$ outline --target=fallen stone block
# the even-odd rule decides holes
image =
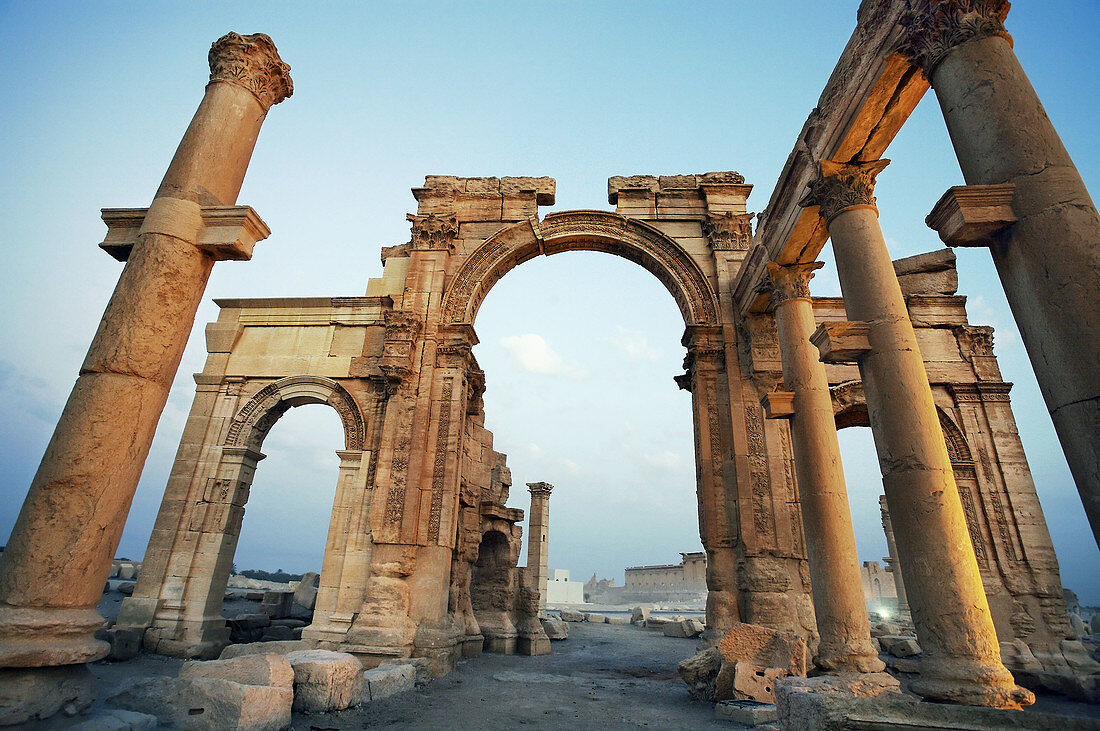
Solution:
[[[383,667],[379,667],[363,672],[364,685],[363,694],[365,701],[375,701],[414,689],[416,670],[410,665],[394,665]]]
[[[124,682],[121,691],[106,699],[105,704],[110,707],[154,715],[161,724],[186,729],[226,729],[275,730],[289,727],[291,719],[292,693],[289,689],[269,686],[246,685],[223,679],[154,677],[133,679]]]
[[[632,608],[631,613],[631,624],[637,624],[644,625],[649,618],[651,610],[651,608],[647,606],[637,606]]]
[[[760,724],[773,722],[777,720],[777,710],[774,704],[750,700],[725,700],[715,704],[715,714],[719,718],[747,726],[756,726]]]
[[[189,661],[184,663],[179,672],[179,678],[208,678],[230,680],[241,684],[269,686],[293,689],[294,673],[286,656],[269,653],[265,654],[244,655],[236,658],[205,661]]]
[[[566,609],[562,609],[560,612],[560,617],[562,621],[569,622],[583,622],[586,616],[582,613],[574,610]]]
[[[122,594],[128,596],[132,596],[135,589],[136,583],[132,581],[123,582],[118,585],[118,591]]]
[[[888,668],[897,672],[916,674],[920,674],[920,659],[916,657],[902,658],[887,654],[885,661]]]
[[[122,629],[111,627],[105,631],[105,638],[111,646],[107,659],[113,661],[125,661],[137,656],[141,650],[144,630]]]
[[[599,624],[607,623],[607,618],[605,615],[597,613],[586,613],[584,616],[584,620],[590,623]]]
[[[295,618],[284,618],[282,619],[276,619],[271,621],[271,626],[285,626],[291,628],[298,628],[308,626],[307,622],[303,620]]]
[[[791,677],[776,680],[776,701],[778,720],[777,725],[785,729],[803,729],[811,731],[853,728],[846,723],[846,716],[855,701],[868,700],[875,704],[884,704],[893,699],[904,699],[914,706],[933,705],[921,703],[901,695],[899,681],[885,673],[868,673],[850,677],[830,676],[821,676],[813,678]],[[922,725],[904,723],[897,728],[928,728]],[[872,724],[869,728],[884,728]],[[1018,716],[1030,715],[1015,712]],[[963,728],[976,728],[971,725]],[[969,711],[974,707],[965,707]]]
[[[653,616],[650,616],[645,622],[645,628],[650,629],[663,630],[664,627],[672,622],[672,620]]]
[[[550,618],[540,619],[540,621],[547,636],[552,641],[568,639],[568,625],[562,620]]]
[[[802,637],[789,633],[779,631],[757,625],[738,623],[731,628],[719,643],[719,648],[726,663],[746,662],[755,667],[768,668],[785,668],[790,676],[806,676],[806,644]]]
[[[1069,614],[1069,618],[1072,629],[1077,639],[1090,634],[1090,630],[1085,624],[1082,618],[1077,614],[1071,612]]]
[[[669,637],[686,638],[693,638],[699,636],[704,630],[703,624],[697,620],[691,619],[686,619],[678,622],[672,622],[666,623],[662,629],[664,635]]]
[[[264,598],[264,592],[260,591],[245,591],[242,597],[246,600],[256,602],[262,602]]]
[[[316,712],[338,711],[357,705],[362,699],[363,669],[361,664],[352,654],[321,650],[306,650],[287,653],[286,657],[294,671],[294,692],[293,709],[297,711]]]
[[[688,687],[690,695],[695,699],[710,702],[715,701],[716,681],[723,662],[722,653],[717,647],[711,647],[696,655],[680,662],[677,666],[677,672]]]
[[[744,662],[735,662],[734,666],[733,683],[734,700],[753,700],[765,703],[775,703],[775,683],[777,678],[785,677],[789,674],[786,668],[763,668]]]
[[[415,678],[415,683],[417,687],[422,687],[430,683],[433,677],[431,670],[431,663],[430,659],[422,657],[416,657],[414,658],[390,658],[382,660],[378,667],[403,666],[408,666],[414,668]]]
[[[884,635],[877,638],[884,652],[899,658],[905,658],[920,654],[921,650],[915,638],[913,637],[898,635]]]
[[[235,616],[228,621],[231,627],[235,627],[242,630],[263,629],[269,627],[272,622],[271,618],[267,614],[261,613],[243,613]]]
[[[319,574],[312,572],[304,574],[293,594],[293,602],[303,608],[311,611],[314,609],[319,581]]]
[[[68,731],[144,731],[155,729],[158,724],[158,719],[154,715],[119,709],[101,709],[90,712],[80,723],[67,727]]]
[[[274,625],[267,628],[260,639],[261,642],[278,641],[289,641],[295,639],[294,634],[294,628],[283,625]]]
[[[608,615],[606,618],[606,622],[609,624],[620,625],[627,625],[631,624],[630,618],[625,616],[620,616]]]
[[[316,649],[318,643],[314,640],[295,640],[291,641],[269,642],[257,642],[241,644],[232,644],[225,647],[222,651],[218,659],[224,660],[247,655],[272,653],[285,655],[292,652]]]
[[[68,716],[74,716],[87,710],[96,699],[96,682],[87,665],[32,668],[0,668],[0,726],[9,726],[49,718],[59,713]]]
[[[284,618],[290,616],[294,596],[293,592],[287,591],[266,591],[259,611],[272,619]]]

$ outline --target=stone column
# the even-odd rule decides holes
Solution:
[[[924,652],[920,678],[911,688],[926,698],[972,705],[1014,708],[1035,701],[1031,692],[1018,687],[1001,662],[999,647],[923,361],[878,220],[873,191],[875,177],[889,162],[881,160],[850,165],[825,161],[802,205],[817,205],[832,240],[847,316],[853,321],[838,329],[853,340],[866,395],[869,415],[890,512],[897,521],[896,538],[917,634]],[[821,334],[830,335],[831,329],[824,324],[814,337],[826,358],[831,344],[821,340]]]
[[[820,642],[814,664],[824,670],[834,672],[881,672],[885,667],[871,643],[869,620],[862,590],[855,540],[827,377],[817,349],[810,341],[815,325],[808,284],[821,262],[784,266],[772,262],[767,266],[773,284],[772,297],[785,386],[793,395],[793,412],[789,419],[813,594],[813,600]]]
[[[987,242],[1096,539],[1100,543],[1100,371],[1100,214],[1014,53],[1003,23],[1009,8],[1007,0],[937,0],[904,20],[908,33],[901,51],[923,69],[937,97],[967,185],[1013,185],[1011,205],[1015,222]]]
[[[205,95],[132,242],[115,250],[128,259],[28,494],[0,565],[0,667],[73,665],[105,656],[108,645],[92,637],[103,621],[95,611],[153,435],[214,262],[220,258],[249,259],[254,241],[218,242],[218,227],[238,212],[234,205],[263,120],[269,108],[293,92],[288,70],[268,36],[229,34],[214,43],[209,54],[211,76]]]
[[[549,500],[553,485],[543,482],[527,483],[531,497],[529,517],[527,570],[533,573],[532,583],[539,591],[538,616],[546,617],[546,599],[548,575],[548,540],[549,518]]]
[[[888,549],[888,556],[883,559],[887,565],[887,569],[892,575],[894,581],[897,600],[897,607],[900,617],[904,618],[910,612],[906,596],[903,578],[900,567],[893,527],[885,495],[879,497],[881,518]]]

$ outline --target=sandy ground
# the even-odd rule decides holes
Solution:
[[[570,639],[552,643],[553,654],[535,657],[488,654],[460,662],[454,673],[435,679],[426,687],[339,713],[311,715],[294,713],[293,728],[302,731],[383,727],[397,729],[513,729],[521,726],[551,729],[624,729],[642,727],[666,729],[739,728],[714,716],[713,705],[693,700],[675,670],[677,662],[696,653],[697,640],[665,637],[659,632],[626,625],[569,623]],[[119,663],[98,662],[90,665],[100,684],[101,700],[125,679],[145,675],[175,675],[183,661],[144,653],[133,660]],[[1042,695],[1033,710],[1100,718],[1100,708],[1071,702],[1057,696]],[[106,617],[116,614],[121,596],[115,591],[105,595],[99,609]],[[257,606],[249,602],[227,602],[224,613],[231,616]]]

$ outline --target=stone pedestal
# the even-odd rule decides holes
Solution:
[[[906,18],[908,37],[902,49],[913,63],[921,66],[936,93],[965,181],[971,186],[1011,185],[1012,223],[987,242],[1098,544],[1100,535],[1100,389],[1100,214],[1014,53],[1003,23],[1009,7],[1009,2],[964,3],[956,1],[932,3],[930,9]]]
[[[0,667],[43,666],[80,663],[104,657],[109,647],[91,636],[102,623],[95,612],[144,462],[214,261],[223,258],[249,259],[253,243],[267,234],[263,223],[245,214],[228,242],[214,221],[235,203],[262,123],[270,106],[292,94],[289,72],[267,35],[241,36],[232,33],[215,42],[210,53],[211,78],[204,97],[151,204],[131,239],[113,250],[127,262],[33,482],[0,564]]]
[[[821,669],[833,672],[879,672],[885,669],[871,643],[869,623],[859,575],[858,559],[827,377],[810,338],[815,326],[808,284],[814,270],[822,265],[816,263],[786,266],[770,263],[768,269],[773,284],[772,295],[785,385],[793,394],[793,408],[789,418],[815,610],[820,640],[814,663]]]
[[[1035,701],[1031,692],[1017,686],[1001,662],[998,643],[923,360],[879,224],[873,191],[875,177],[889,162],[881,161],[848,165],[824,161],[803,205],[818,205],[832,241],[848,318],[866,325],[866,350],[858,359],[887,500],[894,519],[896,540],[918,637],[924,651],[920,677],[912,689],[928,699],[1012,709]]]

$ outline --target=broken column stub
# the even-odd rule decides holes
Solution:
[[[148,450],[216,256],[200,246],[209,221],[218,215],[209,208],[230,209],[240,218],[242,234],[232,237],[231,248],[266,234],[263,223],[234,207],[260,128],[269,108],[292,94],[290,73],[268,36],[228,34],[214,43],[210,52],[211,81],[132,243],[126,264],[32,484],[0,565],[0,668],[81,663],[105,656],[109,647],[91,636],[103,621],[95,612]]]
[[[920,679],[912,684],[913,690],[928,699],[1013,709],[1034,702],[1034,695],[1017,685],[1001,661],[998,643],[925,367],[878,219],[874,195],[875,178],[889,162],[880,160],[849,165],[824,160],[801,205],[816,206],[831,236],[847,317],[866,324],[868,350],[858,358],[874,438],[918,637],[925,652]]]

